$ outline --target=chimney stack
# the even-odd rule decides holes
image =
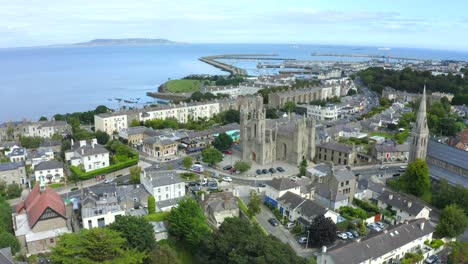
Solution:
[[[410,201],[408,201],[407,205],[409,209],[412,205],[412,202]]]
[[[326,253],[327,249],[327,247],[326,246],[322,246],[321,251],[322,253]]]
[[[392,200],[393,198],[393,194],[390,194],[389,196],[389,200]]]
[[[205,197],[204,196],[204,192],[202,192],[201,195],[201,201],[204,201]]]
[[[420,225],[420,229],[423,231],[424,230],[425,222],[422,222]]]

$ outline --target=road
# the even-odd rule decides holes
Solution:
[[[380,169],[381,165],[374,165],[358,167],[353,167],[352,170],[355,174],[359,174],[365,178],[368,178],[372,176],[376,176],[380,178],[386,179],[394,177],[399,176],[404,173],[401,169],[400,167],[402,166],[406,166],[408,164],[404,163],[399,163],[397,164],[386,164],[382,165],[389,168],[387,169]]]

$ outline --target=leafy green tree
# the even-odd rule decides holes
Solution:
[[[262,202],[260,198],[254,190],[251,190],[250,193],[250,197],[248,205],[247,205],[249,217],[252,217],[259,213],[261,210],[261,206]]]
[[[177,207],[173,208],[168,218],[169,226],[169,232],[174,236],[181,240],[185,241],[191,246],[196,246],[203,241],[203,240],[209,233],[209,227],[207,226],[205,217],[201,209],[196,201],[192,199],[185,199],[180,201]]]
[[[141,167],[137,166],[134,166],[130,168],[130,183],[133,184],[140,184],[140,181]]]
[[[60,114],[55,114],[53,117],[54,120],[59,121],[66,121],[66,119],[64,115]]]
[[[349,89],[347,93],[348,96],[352,96],[358,93],[357,92],[355,89]]]
[[[52,248],[51,258],[55,263],[70,264],[82,263],[91,264],[103,263],[107,264],[116,263],[143,263],[146,254],[135,249],[126,249],[126,240],[120,236],[118,232],[108,228],[94,228],[92,229],[83,229],[78,233],[70,233],[59,236],[56,246]]]
[[[182,166],[186,169],[188,170],[189,169],[193,166],[193,160],[192,156],[188,155],[186,156],[182,159]]]
[[[103,105],[99,105],[99,107],[98,105],[94,111],[95,114],[101,114],[111,112],[113,112],[113,110]]]
[[[47,117],[43,116],[42,115],[39,119],[39,121],[47,121],[48,120]]]
[[[233,141],[231,137],[225,133],[220,133],[215,139],[212,143],[213,146],[220,151],[224,151],[228,149],[232,146]]]
[[[431,203],[439,209],[443,209],[447,206],[451,204],[455,204],[459,207],[463,209],[466,215],[468,215],[468,189],[461,185],[453,186],[449,184],[447,180],[442,180],[438,183],[432,183],[432,198]]]
[[[95,134],[98,144],[105,145],[109,141],[110,137],[107,133],[99,130],[98,129],[95,133]]]
[[[251,163],[247,161],[237,160],[234,165],[234,167],[238,170],[243,173],[244,172],[248,171],[251,167]]]
[[[116,218],[115,222],[114,222],[108,226],[111,229],[116,231],[120,233],[122,237],[126,239],[127,245],[131,248],[139,250],[137,251],[149,252],[155,248],[156,244],[152,223],[150,225],[149,221],[142,217],[132,216],[128,215]]]
[[[296,106],[295,102],[291,101],[287,101],[284,105],[283,109],[284,109],[285,112],[290,113],[294,112],[296,108]]]
[[[3,231],[11,233],[13,232],[12,221],[12,209],[9,203],[5,201],[4,197],[0,197],[0,232],[4,232]]]
[[[337,238],[336,233],[337,228],[335,223],[328,217],[326,218],[322,215],[321,215],[314,218],[309,228],[310,236],[309,238],[313,245],[317,246],[321,246],[328,245],[334,242]]]
[[[452,205],[448,205],[442,212],[440,217],[440,221],[436,228],[437,234],[442,237],[455,237],[463,233],[468,226],[468,218],[465,214],[463,210],[454,204]]]
[[[61,144],[61,148],[60,155],[63,161],[64,159],[65,161],[65,153],[66,151],[71,149],[71,140],[67,139],[65,140],[63,140]]]
[[[20,184],[12,183],[14,184],[9,184],[7,185],[6,194],[11,197],[17,197],[21,196],[22,189],[21,188],[19,185]]]
[[[303,159],[300,164],[299,167],[299,176],[305,176],[307,171],[308,164],[306,160],[304,159]]]
[[[279,116],[276,109],[270,109],[270,108],[266,110],[266,118],[271,119],[275,119],[279,118]]]
[[[20,251],[21,250],[21,246],[17,238],[12,234],[5,231],[0,231],[0,248],[2,248],[11,247],[11,248],[13,255]]]
[[[139,121],[135,119],[133,119],[130,124],[130,127],[135,127],[140,126],[140,121]]]
[[[409,164],[407,169],[401,178],[401,186],[405,192],[412,194],[419,197],[423,197],[429,195],[430,195],[430,185],[429,170],[426,162],[420,159],[416,159],[415,161]]]
[[[465,263],[468,259],[468,242],[464,241],[463,242],[457,241],[459,242],[452,242],[450,245],[452,249],[451,253],[448,256],[447,263],[450,264],[460,264]]]
[[[217,231],[213,232],[208,239],[204,240],[201,251],[201,263],[211,264],[218,263],[232,264],[245,263],[274,263],[303,264],[307,263],[306,259],[297,256],[291,247],[283,243],[273,236],[265,236],[258,226],[250,224],[248,221],[236,217],[232,218],[226,218]]]
[[[380,100],[380,105],[383,107],[387,107],[391,106],[391,104],[390,100],[384,97],[381,97]]]
[[[80,129],[80,120],[78,118],[74,117],[70,117],[67,121],[70,126],[71,126],[73,134],[76,132]]]
[[[149,196],[148,197],[148,210],[149,214],[151,214],[155,213],[156,209],[156,204],[155,197],[151,195]]]
[[[212,165],[221,161],[222,161],[223,157],[221,152],[215,148],[214,147],[210,147],[202,150],[202,161],[208,163]]]
[[[169,246],[165,244],[161,244],[154,248],[149,255],[149,263],[152,264],[179,264],[181,263],[177,257],[177,255],[174,249],[173,249]]]
[[[222,121],[223,124],[238,123],[240,122],[240,111],[232,109],[231,109],[224,112],[220,113]]]
[[[44,138],[40,137],[36,137],[20,136],[19,140],[22,146],[29,149],[35,148],[39,148],[41,143],[44,141]]]

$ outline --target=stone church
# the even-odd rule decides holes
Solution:
[[[426,87],[424,86],[423,92],[417,115],[416,122],[411,132],[411,141],[409,157],[409,162],[412,162],[418,159],[426,160],[427,149],[428,143],[429,131],[427,123],[426,108]]]
[[[315,155],[315,130],[316,124],[315,119],[308,118],[292,114],[279,119],[266,119],[266,111],[263,105],[262,97],[257,97],[255,109],[250,111],[249,109],[241,109],[240,124],[240,128],[242,152],[242,159],[246,161],[252,161],[262,165],[270,165],[272,168],[274,161],[283,160],[293,164],[298,164],[304,159],[311,161]]]

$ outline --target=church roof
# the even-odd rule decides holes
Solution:
[[[454,147],[452,147],[446,144],[437,142],[429,139],[428,144],[427,155],[435,159],[447,162],[447,163],[452,164],[463,169],[468,170],[468,152]]]

